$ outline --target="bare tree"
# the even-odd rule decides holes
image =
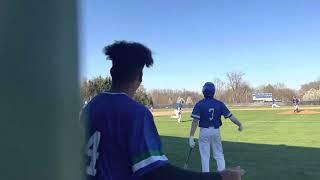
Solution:
[[[194,104],[195,102],[199,101],[202,97],[202,96],[200,93],[183,89],[183,90],[162,89],[155,89],[151,91],[150,92],[150,93],[153,99],[155,105],[160,106],[167,105],[171,105],[177,101],[175,100],[182,99],[184,101],[188,99],[189,96]]]
[[[264,86],[259,87],[257,90],[259,92],[263,92],[272,93],[273,97],[273,98],[284,101],[291,101],[292,97],[298,94],[294,91],[295,90],[289,88],[284,85],[286,84],[281,83],[277,83],[273,85],[269,84]]]
[[[247,103],[252,102],[252,98],[253,88],[251,88],[249,84],[246,82],[241,82],[241,84],[239,88],[239,92],[238,97],[239,102],[243,103]]]
[[[218,78],[215,78],[213,81],[215,85],[216,90],[215,95],[216,98],[218,99],[222,99],[223,94],[225,86],[225,82],[224,82]]]
[[[242,72],[229,72],[231,73],[227,73],[227,77],[229,82],[228,83],[229,86],[231,90],[232,102],[233,103],[240,103],[241,95],[241,87],[243,84],[243,79],[242,79],[245,74]]]

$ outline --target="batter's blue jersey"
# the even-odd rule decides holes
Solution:
[[[149,172],[154,169],[169,163],[167,157],[162,152],[162,147],[159,136],[150,111],[142,105],[133,100],[125,94],[101,93],[94,98],[83,110],[81,117],[86,123],[87,136],[86,155],[86,169],[87,179],[94,180],[139,180],[142,175]]]
[[[205,98],[197,103],[195,106],[191,115],[192,118],[199,120],[199,127],[206,128],[211,127],[218,128],[222,125],[221,116],[223,116],[226,118],[228,118],[232,116],[231,112],[229,110],[224,103],[220,101],[213,98]]]

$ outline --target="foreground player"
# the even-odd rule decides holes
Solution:
[[[87,138],[86,154],[88,162],[86,170],[87,180],[162,180],[166,179],[183,180],[189,180],[193,179],[202,180],[240,180],[244,172],[240,167],[234,169],[230,169],[219,173],[200,173],[188,171],[172,166],[169,162],[167,158],[162,152],[162,145],[151,113],[146,107],[132,99],[142,80],[144,66],[150,67],[153,63],[153,59],[150,50],[141,44],[132,42],[120,41],[104,48],[104,53],[112,62],[112,67],[110,71],[112,78],[112,86],[110,91],[102,93],[93,98],[85,108],[81,118],[86,122]]]
[[[191,116],[193,119],[190,133],[189,144],[192,149],[195,145],[194,138],[194,134],[198,125],[199,125],[200,129],[199,138],[199,149],[201,157],[202,168],[202,172],[209,172],[210,149],[210,145],[213,151],[213,156],[217,163],[217,171],[221,171],[225,170],[225,163],[222,145],[220,131],[220,126],[222,125],[221,116],[223,116],[230,119],[234,124],[238,125],[238,130],[242,131],[243,128],[241,123],[237,119],[228,109],[222,101],[214,99],[215,89],[214,83],[208,82],[203,86],[203,94],[205,98],[197,103],[194,108]]]

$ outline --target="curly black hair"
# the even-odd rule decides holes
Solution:
[[[142,71],[144,66],[149,67],[153,65],[153,61],[152,54],[151,50],[142,44],[135,42],[120,41],[116,41],[112,44],[104,47],[103,51],[107,58],[107,59],[112,61],[111,75],[113,80],[120,81],[130,81],[138,75],[142,75]]]

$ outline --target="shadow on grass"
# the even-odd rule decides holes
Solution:
[[[181,120],[181,122],[190,122],[194,119],[188,119],[186,120]]]
[[[227,168],[240,165],[242,168],[246,170],[246,175],[242,178],[245,180],[320,180],[320,148],[297,147],[282,145],[273,145],[255,144],[235,142],[230,142],[224,141],[223,145],[226,163]],[[162,141],[165,154],[167,155],[171,163],[179,167],[183,167],[189,149],[188,140],[187,138],[161,136]],[[189,169],[196,171],[201,171],[201,167],[200,156],[198,146],[196,146],[191,155],[189,163]],[[216,161],[211,157],[210,166],[212,171],[216,170]]]

